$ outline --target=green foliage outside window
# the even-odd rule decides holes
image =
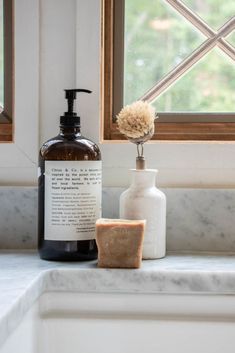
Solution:
[[[208,38],[204,35],[179,14],[164,0],[125,0],[125,59],[124,82],[124,104],[130,103],[141,97],[144,93],[158,82],[161,78],[175,67]],[[235,68],[234,61],[224,54],[218,47],[207,55],[154,102],[157,111],[163,111],[172,112],[176,111],[207,112],[234,112],[235,102]],[[235,1],[231,0],[226,1],[216,0],[186,0],[185,3],[204,19],[215,31],[235,14]],[[226,39],[235,46],[235,32]]]
[[[0,106],[3,106],[3,89],[4,79],[3,72],[4,74],[3,63],[3,26],[3,2],[4,1],[0,0]]]

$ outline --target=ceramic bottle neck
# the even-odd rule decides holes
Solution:
[[[132,180],[131,187],[136,188],[147,188],[154,187],[156,182],[156,178],[157,170],[153,170],[147,169],[145,170],[132,170]]]

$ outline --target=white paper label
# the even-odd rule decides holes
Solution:
[[[101,161],[45,161],[45,240],[52,240],[66,241],[75,240],[86,240],[95,238],[95,222],[101,215],[101,174],[102,166]]]

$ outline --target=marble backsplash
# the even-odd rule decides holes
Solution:
[[[231,189],[164,189],[167,199],[167,251],[204,251],[235,252],[235,190]],[[0,249],[27,249],[36,248],[37,244],[37,188],[31,187],[0,187]],[[104,188],[103,193],[103,217],[112,218],[118,218],[119,198],[122,188]]]

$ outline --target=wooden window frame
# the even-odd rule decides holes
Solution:
[[[152,140],[175,141],[235,141],[235,113],[196,113],[190,114],[190,122],[187,122],[188,113],[159,113],[159,118],[155,123],[155,133]],[[117,124],[113,121],[114,101],[114,94],[115,90],[114,81],[115,70],[114,65],[115,57],[114,38],[115,34],[114,27],[114,0],[102,0],[102,8],[101,12],[102,16],[101,25],[101,106],[102,128],[101,135],[103,141],[118,140],[125,140],[125,137],[118,131]],[[228,49],[232,49],[222,39],[218,45]],[[204,28],[209,38],[211,34],[208,28]],[[175,123],[174,119],[179,119]],[[209,121],[213,118],[213,122]]]
[[[4,105],[3,110],[0,114],[0,142],[13,142],[13,108],[14,86],[14,23],[13,19],[14,13],[13,4],[13,0],[3,0],[4,17],[3,21],[4,31]]]

